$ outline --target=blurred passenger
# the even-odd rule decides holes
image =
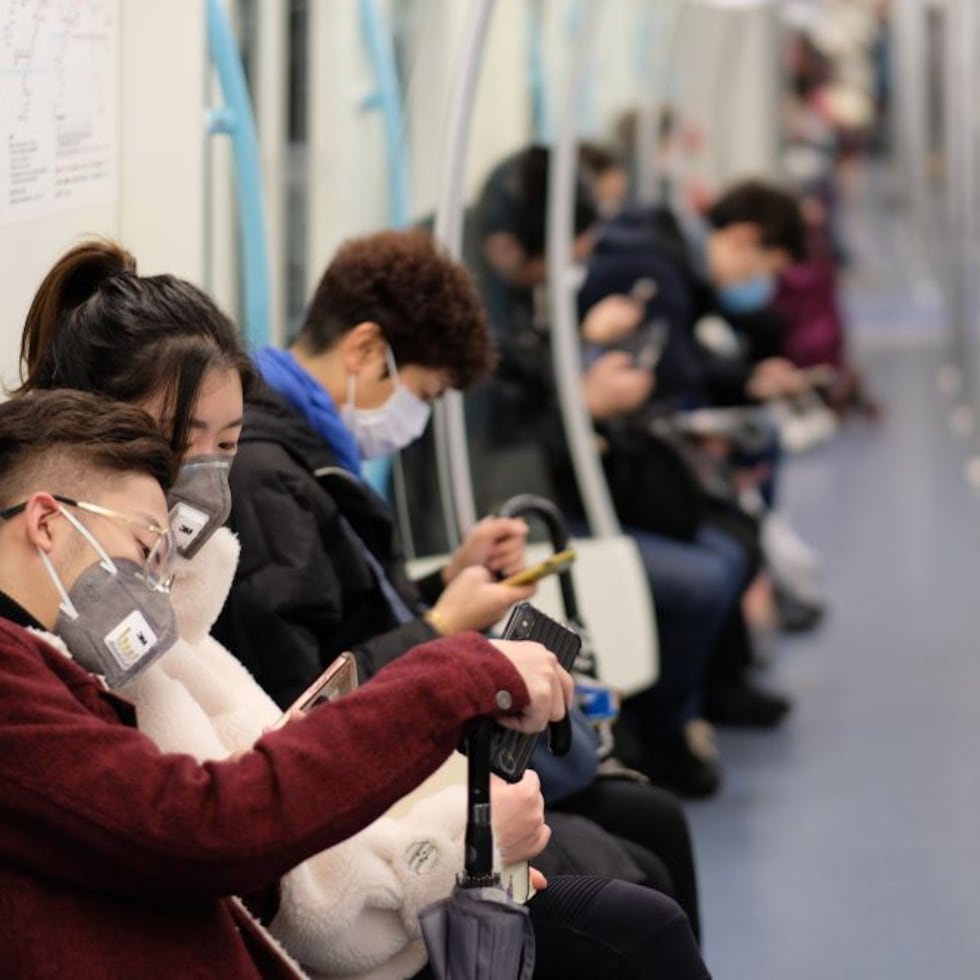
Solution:
[[[611,483],[625,483],[619,495],[624,519],[651,530],[670,530],[679,490],[664,504],[665,491],[677,466],[671,452],[643,462],[645,494],[633,492],[637,479],[635,452],[650,444],[649,425],[658,426],[657,443],[668,441],[685,456],[711,499],[711,519],[750,544],[757,540],[777,586],[779,620],[784,629],[811,629],[823,615],[823,591],[816,556],[793,531],[784,514],[773,513],[782,442],[797,448],[801,438],[828,438],[837,426],[814,387],[822,375],[800,370],[782,355],[787,341],[787,322],[774,303],[778,277],[797,268],[804,255],[805,229],[799,201],[781,187],[745,180],[729,188],[701,214],[676,215],[665,209],[626,208],[604,227],[579,297],[585,339],[600,350],[623,349],[644,359],[652,353],[656,387],[645,408],[618,421],[607,437],[625,451],[609,453]],[[777,615],[766,579],[761,577],[751,593],[767,622]],[[598,304],[613,302],[618,295],[617,318],[591,322],[591,309]],[[717,413],[711,409],[752,405],[757,402],[774,404],[763,414]],[[746,510],[756,528],[746,526]],[[800,407],[810,414],[801,422]]]
[[[793,89],[786,101],[786,125],[784,169],[802,196],[808,236],[807,259],[782,272],[775,306],[785,321],[784,355],[799,368],[822,371],[828,380],[822,393],[833,409],[841,414],[854,407],[872,419],[880,415],[880,407],[868,390],[861,372],[848,362],[846,321],[839,295],[839,268],[849,262],[849,251],[842,238],[841,195],[838,185],[839,138],[823,96],[832,74],[832,65],[803,32],[798,34],[792,46]]]
[[[494,378],[495,402],[493,425],[498,445],[533,442],[547,454],[563,506],[570,513],[582,513],[574,492],[551,366],[549,333],[545,304],[545,221],[548,151],[536,147],[520,152],[497,167],[486,182],[475,219],[479,225],[481,282],[501,352],[501,364]],[[654,756],[642,762],[651,775],[689,794],[704,795],[717,789],[718,775],[710,730],[701,720],[708,661],[729,621],[737,616],[741,594],[752,577],[754,558],[741,542],[695,518],[689,535],[673,537],[630,526],[642,553],[654,595],[661,648],[661,678],[642,699],[643,739]],[[581,395],[598,426],[638,410],[656,392],[653,372],[622,350],[601,355],[583,375]],[[787,701],[748,685],[742,645],[736,667],[718,672],[712,707],[722,721],[747,724],[775,725],[788,709]],[[574,203],[574,256],[592,272],[596,242],[605,240],[589,192],[581,183]],[[625,322],[632,330],[640,317],[636,301],[617,293],[591,305],[582,330],[613,333]],[[683,281],[674,271],[682,296]]]
[[[160,662],[177,638],[177,625],[166,591],[173,549],[166,498],[175,461],[165,439],[145,412],[82,392],[40,392],[0,405],[0,719],[0,826],[0,876],[4,898],[0,950],[7,975],[38,978],[128,976],[298,977],[302,974],[232,896],[272,890],[290,867],[358,832],[434,770],[458,743],[467,721],[497,714],[503,724],[533,732],[563,713],[572,685],[537,644],[491,644],[477,636],[433,643],[403,658],[362,690],[262,738],[238,759],[202,765],[187,755],[163,753],[135,727],[133,707],[110,689]],[[682,946],[686,922],[662,903],[656,909]],[[654,893],[641,893],[649,914]]]

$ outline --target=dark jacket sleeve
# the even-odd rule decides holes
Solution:
[[[357,657],[359,675],[362,681],[416,644],[430,640],[437,634],[420,618],[392,629],[372,573],[339,526],[336,509],[311,476],[275,445],[244,445],[232,471],[233,511],[230,523],[243,548],[233,587],[213,633],[245,665],[274,700],[285,709],[340,652],[350,648]]]
[[[441,567],[414,582],[423,602],[430,607],[436,604],[445,586],[442,576],[443,568]]]
[[[54,671],[44,659],[62,657],[7,623],[0,626],[0,786],[0,861],[50,880],[116,896],[184,899],[248,893],[269,885],[297,863],[361,830],[436,769],[459,743],[463,725],[471,718],[496,714],[497,692],[510,691],[517,711],[527,705],[527,690],[513,665],[476,633],[433,642],[394,663],[363,689],[261,738],[253,750],[238,759],[200,764],[186,755],[164,754],[139,730],[99,715],[91,677],[69,663]]]
[[[351,645],[358,665],[359,679],[364,680],[374,676],[381,669],[416,646],[430,641],[440,635],[421,617],[360,642]]]

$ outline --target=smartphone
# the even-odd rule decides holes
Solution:
[[[570,670],[581,649],[581,639],[575,631],[551,618],[527,602],[516,605],[504,630],[502,639],[538,641],[555,655],[564,669]],[[498,726],[491,743],[491,771],[510,783],[515,783],[521,780],[540,735],[529,735]],[[558,749],[550,737],[557,732],[553,728],[549,733],[550,748],[559,755],[568,750],[568,745]],[[567,717],[564,726],[558,726],[570,738]]]
[[[552,555],[546,559],[515,574],[503,580],[502,584],[510,586],[520,586],[532,584],[549,575],[559,573],[567,569],[575,560],[577,556],[574,549],[567,549]]]
[[[334,701],[356,690],[358,685],[356,662],[352,653],[344,652],[333,661],[327,668],[284,713],[271,728],[276,729],[281,727],[297,714],[305,715],[321,704]]]

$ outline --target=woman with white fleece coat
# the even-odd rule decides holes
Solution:
[[[462,786],[451,785],[426,795],[425,783],[413,796],[421,800],[399,817],[386,816],[343,843],[299,865],[282,881],[280,907],[269,929],[314,977],[381,979],[411,977],[423,967],[427,957],[419,935],[418,911],[451,893],[457,871],[462,867],[466,796]],[[232,533],[222,527],[192,560],[179,559],[171,593],[178,620],[180,639],[168,653],[131,682],[122,693],[136,704],[138,725],[164,751],[188,753],[200,761],[223,758],[247,750],[282,713],[241,664],[208,634],[230,588],[238,557],[238,544]]]

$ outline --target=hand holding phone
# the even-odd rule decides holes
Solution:
[[[562,668],[570,670],[581,648],[581,638],[574,631],[552,619],[525,601],[514,608],[503,633],[504,640],[529,640],[539,643],[556,656]],[[491,743],[491,770],[505,780],[512,783],[519,782],[523,776],[540,734],[527,734],[498,726]],[[549,746],[556,755],[564,754],[570,747],[570,724],[567,715],[561,722],[553,723],[549,729]]]
[[[304,716],[321,704],[334,701],[345,695],[353,692],[358,685],[356,662],[352,653],[344,652],[333,661],[327,668],[279,718],[268,730],[276,730],[299,716]]]

